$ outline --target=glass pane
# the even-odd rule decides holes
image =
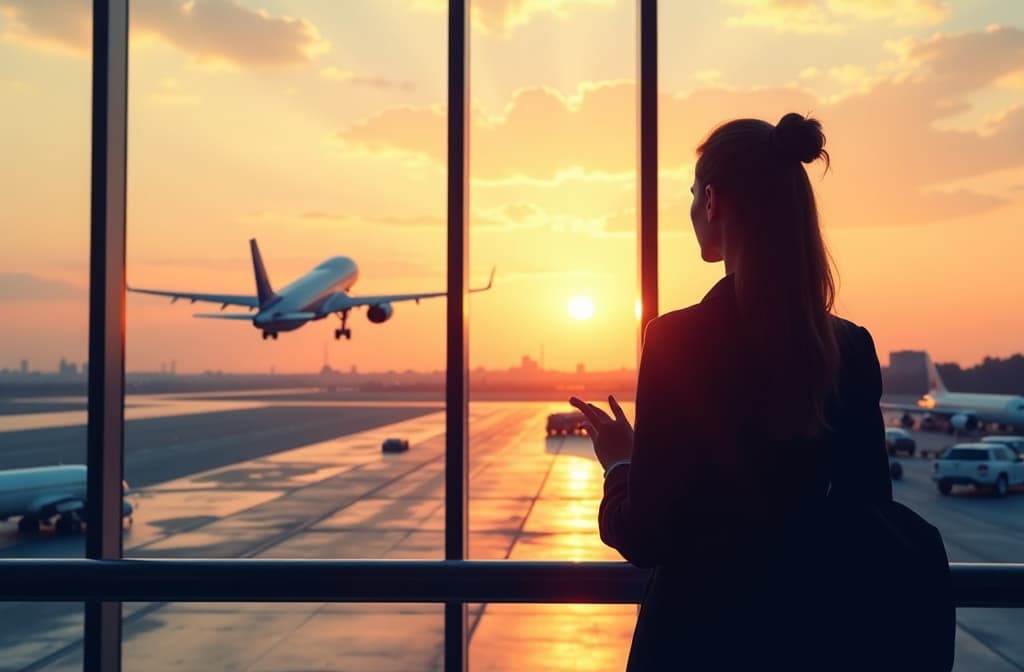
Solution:
[[[497,672],[537,669],[556,671],[624,670],[638,607],[631,605],[541,604],[486,604],[472,622],[473,628],[470,643],[470,669]]]
[[[638,331],[634,308],[637,291],[636,256],[636,175],[635,9],[632,3],[562,3],[555,12],[542,2],[498,9],[493,3],[473,2],[471,82],[475,107],[471,132],[472,276],[478,284],[491,266],[498,266],[494,290],[471,299],[471,418],[470,501],[470,557],[561,560],[610,558],[597,537],[596,509],[601,493],[601,471],[576,422],[549,425],[548,415],[573,411],[566,400],[572,393],[597,402],[611,393],[628,402],[634,391]]]
[[[0,248],[0,309],[5,317],[0,349],[0,557],[82,556],[84,549],[79,533],[84,512],[85,484],[89,266],[92,18],[90,3],[72,3],[58,12],[25,2],[0,2],[0,106],[4,117],[0,129],[0,218],[3,222],[4,241]]]
[[[1024,556],[1024,539],[1018,522],[1024,510],[1024,470],[1004,461],[1010,494],[995,500],[990,489],[950,483],[951,493],[943,496],[934,480],[936,456],[955,442],[1024,431],[1024,416],[1016,415],[1012,395],[1021,395],[1020,338],[1024,317],[1015,307],[1024,164],[1020,150],[1022,17],[1018,3],[996,1],[975,4],[949,3],[741,3],[660,3],[661,165],[661,312],[695,303],[723,273],[721,265],[702,264],[689,217],[695,148],[718,123],[743,116],[777,122],[786,112],[810,113],[822,122],[832,163],[827,174],[820,163],[807,166],[840,282],[836,313],[870,329],[883,367],[884,403],[909,405],[910,415],[896,408],[885,414],[892,427],[906,422],[910,441],[889,441],[903,476],[893,484],[895,496],[941,529],[952,561],[1020,561]],[[1002,669],[999,656],[1020,664],[1024,651],[995,634],[1024,626],[1024,614],[1007,610],[959,611],[960,635],[984,651],[968,658],[962,646],[958,669]],[[949,391],[932,390],[938,411],[926,416],[914,403],[942,378]],[[963,397],[968,391],[1005,397]],[[928,359],[938,363],[938,378],[929,370]],[[967,466],[973,480],[979,465]]]
[[[126,670],[186,669],[191,670],[376,670],[400,672],[441,670],[443,647],[443,605],[424,604],[290,604],[132,603],[124,605],[122,667]],[[81,639],[43,659],[41,653],[19,659],[6,657],[8,650],[17,655],[32,648],[24,642],[19,648],[5,649],[4,669],[30,669],[51,672],[71,672],[82,669]],[[38,631],[28,636],[39,638]]]
[[[416,302],[388,295],[444,291],[445,14],[436,11],[408,12],[406,3],[243,2],[215,11],[164,12],[141,5],[131,15],[131,46],[128,277],[133,288],[169,291],[170,295],[128,294],[126,473],[140,504],[125,556],[222,557],[392,557],[396,554],[440,558],[440,546],[410,546],[410,534],[444,507],[439,491],[419,492],[414,485],[432,481],[443,464],[444,299]],[[412,149],[398,146],[409,137],[420,143]],[[228,319],[194,319],[193,312]],[[375,296],[363,306],[351,297]]]
[[[75,660],[80,671],[83,651],[83,638],[84,609],[82,603],[6,602],[0,604],[0,651],[2,658],[1,670],[45,670],[60,669],[60,660]]]

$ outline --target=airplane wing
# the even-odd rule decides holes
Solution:
[[[383,295],[361,296],[351,296],[340,294],[331,297],[327,305],[330,312],[335,312],[356,307],[378,305],[384,303],[392,303],[412,300],[418,302],[423,299],[447,296],[447,292],[433,292]],[[492,268],[488,282],[484,287],[470,288],[469,293],[483,292],[492,288],[495,270]]]
[[[932,409],[928,409],[914,404],[906,404],[882,402],[878,405],[884,410],[898,410],[902,411],[927,413],[932,411]]]
[[[222,304],[222,308],[231,305],[247,307],[251,309],[259,308],[259,297],[247,295],[212,294],[177,292],[136,288],[128,286],[127,290],[133,292],[168,297],[172,298],[172,303],[180,299],[188,300],[192,303],[199,301]]]
[[[253,321],[253,314],[227,313],[194,313],[193,317],[209,319],[245,320],[248,321]]]
[[[978,413],[977,409],[960,409],[943,406],[932,408],[919,406],[914,404],[904,404],[883,402],[879,404],[883,410],[894,411],[901,411],[911,413],[931,414],[938,416],[949,416],[961,414],[968,415],[975,415]]]

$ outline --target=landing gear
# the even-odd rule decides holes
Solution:
[[[55,524],[55,530],[57,534],[66,535],[82,533],[82,521],[77,515],[71,514],[62,514],[57,520]]]
[[[40,527],[40,521],[38,518],[30,516],[24,516],[19,520],[18,527],[18,532],[23,535],[29,536],[38,534]]]
[[[266,340],[271,337],[274,341],[278,339],[278,333],[274,332],[264,331],[262,334],[263,340]]]
[[[351,330],[346,327],[347,323],[348,311],[341,311],[341,327],[333,332],[336,340],[340,340],[343,335],[349,341],[351,338]]]

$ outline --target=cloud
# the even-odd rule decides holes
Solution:
[[[549,89],[524,89],[517,92],[502,116],[491,116],[477,109],[472,118],[472,138],[473,176],[478,179],[528,178],[555,179],[558,175],[584,169],[590,173],[617,173],[633,171],[627,160],[633,156],[635,113],[635,87],[630,83],[613,83],[584,89],[578,97],[571,99]],[[347,147],[373,153],[404,153],[437,161],[442,161],[446,150],[446,120],[444,109],[404,106],[389,109],[340,131],[337,136]]]
[[[173,78],[165,78],[160,80],[158,87],[154,92],[150,93],[149,97],[151,101],[159,105],[176,106],[186,106],[197,105],[200,101],[199,96],[188,91],[184,87],[181,82]]]
[[[518,229],[565,224],[566,216],[552,214],[535,204],[519,200],[494,207],[472,209],[470,217],[470,225],[474,230],[491,229]],[[443,215],[411,215],[407,216],[385,215],[367,215],[321,211],[307,211],[298,215],[301,221],[323,224],[364,226],[368,224],[375,226],[404,227],[420,228],[425,227],[443,228],[447,224]]]
[[[536,14],[549,14],[564,19],[579,9],[590,7],[608,8],[616,4],[616,0],[474,0],[471,7],[473,24],[475,28],[487,34],[496,35],[505,35],[515,29],[528,23]],[[447,0],[413,0],[412,8],[434,12],[447,12],[448,6]]]
[[[87,292],[82,288],[64,281],[45,278],[27,273],[0,273],[0,301],[55,301],[84,298]]]
[[[740,9],[741,13],[728,17],[726,23],[728,27],[767,28],[780,32],[832,34],[843,33],[850,27],[851,21],[874,21],[892,23],[898,25],[935,25],[945,19],[950,9],[948,0],[730,0],[730,4]]]
[[[827,8],[839,16],[848,16],[855,19],[891,22],[897,25],[935,25],[944,20],[949,14],[950,4],[948,0],[826,0]]]
[[[392,90],[411,91],[415,89],[415,85],[411,82],[406,80],[393,80],[383,77],[377,76],[359,75],[350,71],[341,69],[335,66],[327,66],[320,70],[321,77],[327,80],[347,83],[382,90]]]
[[[423,215],[403,216],[375,215],[363,215],[352,213],[339,213],[324,211],[305,211],[298,216],[304,221],[323,224],[348,224],[359,225],[370,224],[382,226],[406,227],[441,226],[445,220],[440,216]]]
[[[198,63],[258,67],[298,65],[309,62],[314,54],[329,47],[312,24],[305,20],[286,17],[274,17],[261,10],[253,10],[234,0],[133,0],[131,11],[131,28],[134,40],[141,36],[165,42],[192,55]],[[91,3],[80,0],[0,0],[0,16],[4,17],[2,39],[44,48],[54,48],[87,54],[91,44],[92,26]]]
[[[827,100],[799,87],[745,90],[710,88],[661,97],[661,171],[677,170],[693,161],[695,147],[711,128],[729,118],[755,116],[775,122],[788,111],[811,112],[824,123],[833,159],[833,172],[819,182],[820,168],[808,168],[826,203],[837,204],[826,213],[827,223],[846,227],[926,223],[986,212],[1007,202],[1002,196],[980,193],[957,183],[995,171],[1024,167],[1024,107],[1011,107],[990,116],[976,129],[943,129],[940,121],[970,109],[973,97],[1019,69],[1024,55],[1024,30],[1000,28],[974,33],[943,35],[901,44],[897,74],[878,75],[866,82],[864,72],[830,73],[861,80],[862,91]],[[575,97],[542,88],[520,90],[498,115],[475,109],[471,129],[471,171],[476,182],[518,181],[552,185],[567,174],[598,180],[614,176],[628,180],[635,169],[636,90],[632,82],[583,85]],[[407,107],[390,108],[340,131],[337,138],[351,151],[408,156],[442,165],[445,159],[444,111],[438,107]],[[626,219],[609,222],[612,230],[625,228]]]
[[[843,28],[841,24],[814,0],[731,0],[731,4],[742,9],[742,13],[727,18],[726,27],[749,28],[770,28],[780,32],[813,33],[826,33],[830,34],[842,32]]]

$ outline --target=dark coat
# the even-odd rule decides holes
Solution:
[[[801,634],[786,630],[779,595],[771,593],[778,570],[771,562],[785,553],[784,532],[809,503],[817,500],[832,475],[832,487],[881,501],[893,498],[880,409],[881,375],[873,343],[868,331],[838,317],[835,323],[841,359],[836,395],[826,406],[827,431],[820,439],[779,441],[768,438],[763,427],[778,411],[770,386],[758,377],[751,355],[749,331],[740,327],[732,276],[725,277],[699,304],[655,318],[647,329],[638,382],[633,463],[613,469],[606,481],[598,520],[602,539],[636,566],[654,568],[640,611],[631,649],[628,670],[750,670],[795,669],[792,648],[801,646]]]

